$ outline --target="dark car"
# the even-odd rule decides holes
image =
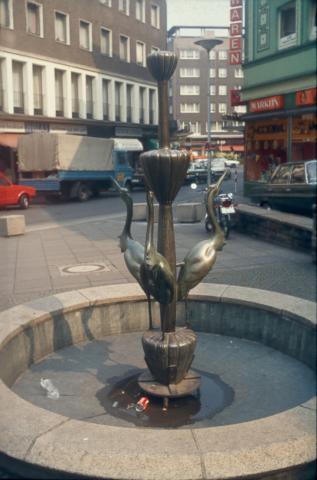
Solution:
[[[254,190],[253,195],[253,200],[268,208],[271,207],[296,213],[312,214],[312,207],[316,200],[317,178],[317,159],[299,162],[291,162],[279,165],[275,170],[268,182],[263,184],[259,184]]]

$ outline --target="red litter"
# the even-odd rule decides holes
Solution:
[[[141,397],[137,403],[136,406],[136,411],[139,412],[145,411],[149,404],[150,403],[149,398],[145,397]]]

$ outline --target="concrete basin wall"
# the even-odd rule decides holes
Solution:
[[[9,388],[32,363],[39,361],[52,352],[69,345],[122,333],[142,331],[148,329],[147,306],[144,295],[138,286],[134,284],[92,288],[61,294],[31,302],[0,313],[0,451],[6,458],[20,461],[32,466],[30,478],[40,469],[39,478],[43,478],[43,470],[68,477],[81,476],[122,479],[215,479],[258,478],[311,480],[315,455],[315,435],[310,435],[298,425],[291,426],[286,411],[278,415],[278,429],[271,418],[222,427],[208,428],[198,434],[193,430],[165,430],[121,428],[80,422],[39,408],[16,396]],[[316,332],[316,304],[304,300],[267,291],[223,285],[202,284],[192,291],[190,298],[190,320],[195,330],[239,337],[264,343],[303,362],[311,368],[315,368]],[[179,305],[178,315],[180,325],[184,316],[184,305]],[[285,429],[291,429],[291,441],[283,435],[283,424]],[[254,435],[260,428],[261,433],[255,442]],[[153,315],[158,323],[158,307]],[[91,440],[84,443],[83,437]]]

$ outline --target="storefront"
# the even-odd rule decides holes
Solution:
[[[293,161],[316,159],[316,88],[289,94],[284,96],[280,95],[249,101],[248,112],[244,117],[246,123],[245,132],[245,196],[251,196],[254,186],[267,181],[278,164]]]

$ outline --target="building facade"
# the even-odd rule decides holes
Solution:
[[[202,143],[206,142],[208,131],[208,74],[210,78],[211,139],[211,143],[225,150],[240,149],[243,142],[243,125],[239,117],[245,110],[244,106],[231,106],[231,90],[240,90],[243,83],[243,72],[240,65],[230,65],[228,60],[229,56],[229,40],[227,27],[184,27],[178,26],[169,29],[168,47],[178,55],[179,59],[177,69],[172,79],[170,91],[170,114],[178,121],[179,129],[189,129],[188,139],[195,143]],[[208,36],[220,39],[223,43],[210,51],[209,58],[206,51],[194,42]]]
[[[242,98],[247,105],[248,112],[245,116],[246,134],[245,194],[250,195],[259,182],[265,182],[278,164],[289,161],[316,159],[316,0],[246,0],[246,16],[245,61],[243,67],[245,80],[242,92]]]
[[[154,51],[166,48],[166,0],[0,0],[0,139],[2,163],[0,169],[7,168],[12,154],[10,147],[16,147],[18,135],[36,131],[65,132],[104,137],[137,137],[144,140],[157,136],[158,106],[156,84],[146,68],[146,56]]]

